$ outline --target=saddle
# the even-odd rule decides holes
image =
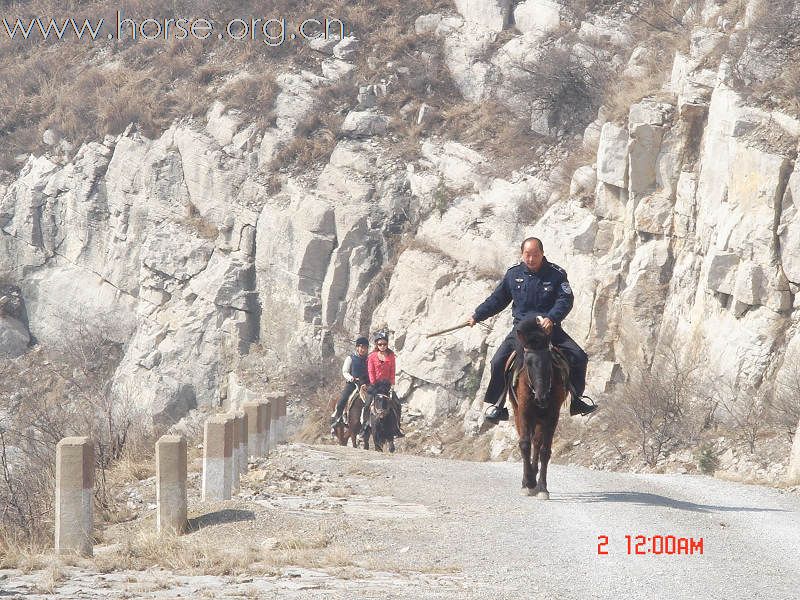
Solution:
[[[550,346],[550,352],[552,357],[554,370],[557,371],[568,392],[574,395],[574,391],[570,382],[570,368],[568,360],[559,348],[555,346]],[[509,357],[506,362],[504,370],[505,380],[505,392],[511,394],[516,402],[515,391],[519,376],[522,370],[522,360],[519,366],[515,368],[515,364],[518,351],[514,350]],[[504,393],[501,397],[505,397]]]
[[[360,386],[357,386],[355,390],[351,393],[347,400],[345,407],[342,414],[344,415],[348,415],[354,401],[356,397],[360,397],[364,400],[363,396],[361,396],[360,391]]]

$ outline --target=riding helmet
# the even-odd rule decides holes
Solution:
[[[367,338],[362,336],[355,340],[355,345],[358,346],[368,346],[369,342]]]

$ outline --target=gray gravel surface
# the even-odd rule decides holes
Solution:
[[[255,463],[239,497],[223,506],[192,505],[195,515],[233,508],[255,516],[240,525],[211,519],[196,535],[231,546],[241,541],[262,546],[290,531],[302,536],[318,531],[331,539],[328,549],[346,557],[345,563],[313,566],[284,564],[266,575],[255,566],[252,574],[226,577],[173,574],[162,569],[100,573],[89,565],[64,568],[65,576],[50,594],[41,594],[40,573],[0,572],[0,597],[121,598],[227,597],[334,598],[608,598],[783,599],[800,597],[800,496],[795,492],[734,483],[693,475],[633,475],[551,465],[549,502],[520,495],[521,464],[515,463],[474,463],[404,455],[392,455],[328,446],[288,445],[268,460]],[[668,536],[702,539],[702,553],[629,555],[625,535]],[[599,536],[608,536],[607,555],[598,555]]]

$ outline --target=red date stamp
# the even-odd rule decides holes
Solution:
[[[628,534],[624,536],[626,543],[626,551],[628,555],[704,555],[704,542],[703,538],[684,537],[672,535],[632,535]],[[609,535],[598,535],[597,555],[608,555]]]

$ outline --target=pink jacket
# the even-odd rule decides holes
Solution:
[[[374,351],[369,354],[367,361],[367,365],[370,385],[380,380],[388,380],[393,386],[395,383],[395,371],[396,367],[395,354],[391,351],[387,351],[385,359],[380,358],[378,351]]]

